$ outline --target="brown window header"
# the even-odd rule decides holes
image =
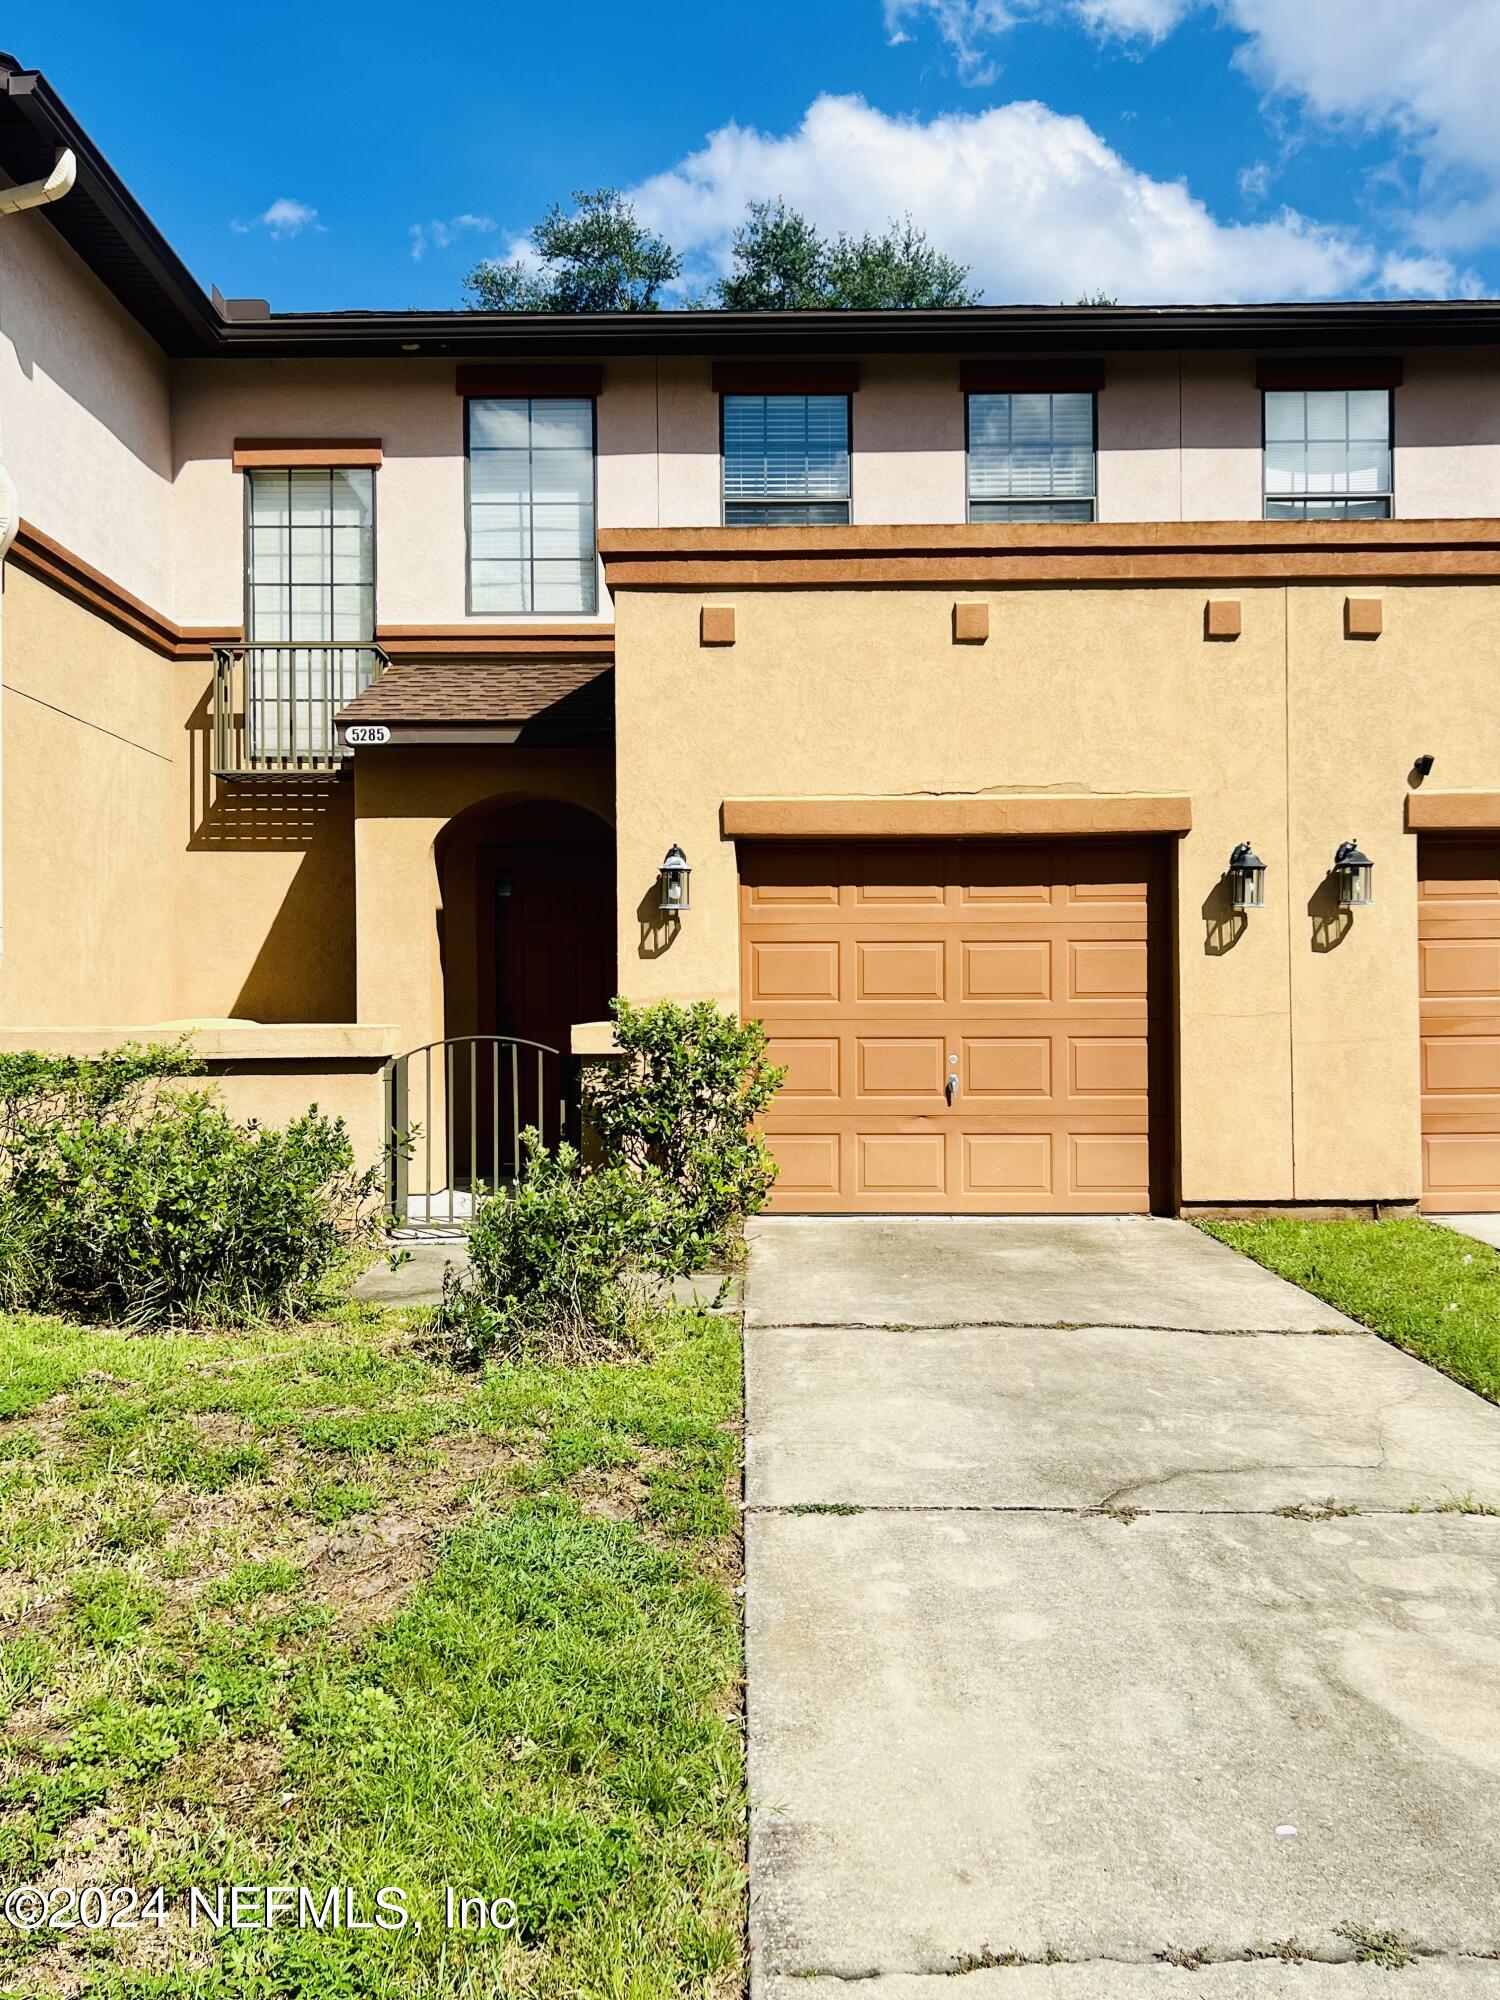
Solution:
[[[233,447],[234,470],[261,469],[358,467],[379,467],[382,463],[382,444],[380,439],[247,438],[236,438]]]
[[[960,363],[960,382],[964,393],[1029,393],[1096,392],[1105,384],[1105,362],[1101,359],[1005,360],[965,360]]]
[[[1256,385],[1262,390],[1343,389],[1392,389],[1400,386],[1403,379],[1403,362],[1400,356],[1308,357],[1275,357],[1258,358],[1256,366]]]
[[[462,397],[535,398],[594,398],[601,393],[604,372],[600,364],[560,364],[554,365],[521,363],[492,365],[460,365],[456,371],[455,392]]]
[[[837,395],[854,393],[859,388],[859,367],[856,361],[816,361],[784,363],[726,361],[713,364],[713,389],[719,395]]]

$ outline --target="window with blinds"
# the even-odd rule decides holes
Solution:
[[[595,412],[590,398],[470,398],[467,402],[469,608],[472,613],[593,614],[597,605],[595,518]]]
[[[1264,392],[1264,510],[1266,519],[1384,519],[1392,515],[1391,392],[1387,389],[1335,389],[1331,390],[1268,390]]]
[[[722,400],[723,448],[723,507],[725,525],[810,525],[847,523],[850,518],[850,401],[846,395],[786,394],[750,395],[726,394]]]
[[[324,642],[371,643],[374,633],[373,472],[366,468],[256,469],[248,473],[248,640],[253,644]]]
[[[1096,496],[1095,399],[1091,391],[1035,393],[971,393],[968,397],[968,517],[975,522],[1039,522],[1092,521]]]

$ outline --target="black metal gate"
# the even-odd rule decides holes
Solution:
[[[397,1232],[454,1234],[468,1226],[480,1195],[512,1184],[520,1170],[522,1132],[533,1127],[549,1149],[568,1133],[574,1120],[570,1068],[555,1047],[505,1036],[471,1035],[429,1043],[391,1060],[386,1072],[388,1202]]]

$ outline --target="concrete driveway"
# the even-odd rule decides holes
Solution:
[[[746,1293],[749,1710],[753,1975],[760,1995],[825,2000],[857,1979],[873,2000],[956,2000],[951,1975],[963,1971],[963,2000],[1128,2000],[1132,1997],[1500,1994],[1500,1412],[1187,1226],[1163,1221],[769,1220],[756,1226]],[[1399,1975],[1375,1961],[1412,1954]]]

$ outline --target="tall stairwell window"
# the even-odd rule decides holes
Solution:
[[[468,481],[469,609],[474,614],[593,614],[597,605],[595,518],[595,405],[591,398],[540,397],[472,397],[466,400]]]
[[[334,716],[370,681],[374,659],[374,473],[367,468],[309,467],[247,470],[247,673],[245,699],[246,748],[257,759],[327,758],[335,749]]]

